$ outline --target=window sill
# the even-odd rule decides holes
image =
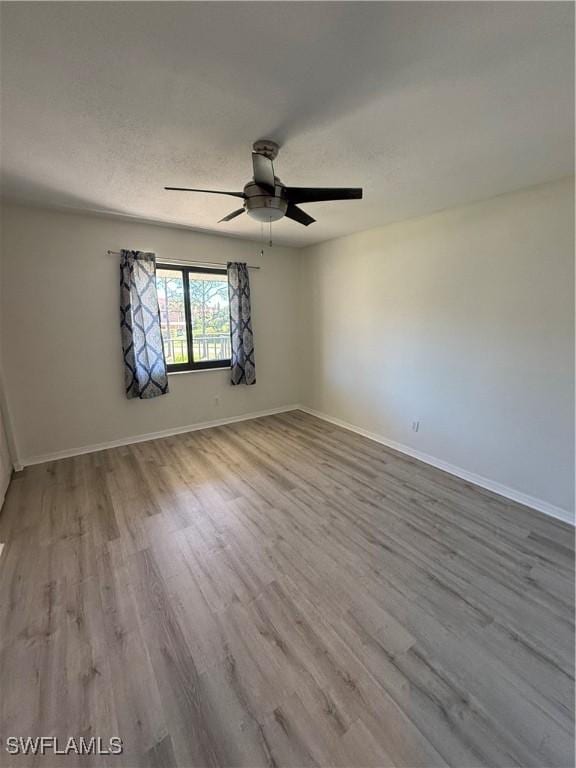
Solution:
[[[178,371],[168,371],[167,374],[168,376],[188,374],[209,373],[220,371],[231,371],[231,366],[223,366],[221,367],[208,368],[198,369],[194,369]]]

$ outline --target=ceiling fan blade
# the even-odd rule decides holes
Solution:
[[[164,187],[164,190],[175,191],[197,192],[215,194],[219,194],[238,197],[244,199],[245,196],[243,192],[232,192],[215,190],[199,189],[190,188],[170,187]]]
[[[286,187],[285,190],[288,200],[293,203],[307,203],[321,201],[345,200],[350,199],[361,199],[363,195],[363,188],[316,188]]]
[[[274,193],[275,183],[274,171],[272,161],[264,155],[256,153],[252,153],[252,157],[254,174],[254,180],[257,185],[268,189]]]
[[[229,221],[244,213],[245,209],[243,207],[232,212],[226,216],[221,219],[218,223],[225,222]]]
[[[307,226],[316,221],[304,211],[293,204],[289,204],[286,211],[285,216],[305,226]]]

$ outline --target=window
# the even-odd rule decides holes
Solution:
[[[156,279],[162,334],[168,372],[225,367],[229,367],[231,354],[228,288],[226,269],[219,270],[197,267],[174,266],[157,264]]]

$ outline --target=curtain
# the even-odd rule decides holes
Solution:
[[[168,390],[168,382],[161,330],[156,284],[156,263],[154,254],[135,251],[122,250],[120,259],[121,293],[121,332],[124,361],[125,389],[127,398],[147,399],[166,394]]]
[[[250,290],[248,269],[245,263],[228,262],[227,266],[229,297],[231,341],[231,383],[235,385],[243,383],[250,385],[256,384],[253,336],[251,318]]]

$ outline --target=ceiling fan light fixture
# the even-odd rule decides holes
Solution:
[[[245,207],[247,212],[250,217],[260,222],[277,221],[285,216],[288,205],[287,201],[279,197],[258,196],[248,197],[245,201]]]

